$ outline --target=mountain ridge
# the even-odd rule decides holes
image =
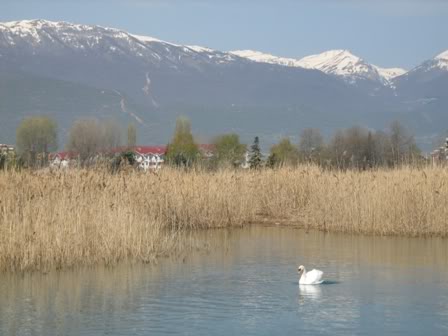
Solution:
[[[393,78],[403,75],[407,72],[404,68],[383,68],[366,62],[361,58],[346,50],[341,49],[339,50],[329,50],[319,54],[307,56],[300,59],[286,58],[251,50],[242,50],[230,51],[234,54],[258,62],[263,62],[288,66],[319,70],[325,73],[341,77],[351,83],[355,83],[359,79],[366,79],[380,82],[386,85],[390,84]]]
[[[187,53],[218,53],[222,56],[219,62],[232,61],[234,56],[257,62],[318,70],[328,74],[344,77],[350,82],[356,82],[356,78],[362,78],[376,80],[388,84],[394,79],[409,72],[401,67],[387,68],[368,63],[348,50],[342,49],[327,50],[319,54],[306,56],[302,58],[281,57],[270,54],[252,50],[237,50],[227,52],[196,45],[180,45],[149,36],[129,33],[123,30],[96,25],[76,24],[65,21],[52,21],[39,19],[25,20],[0,22],[0,31],[4,32],[8,30],[24,39],[30,36],[38,43],[42,42],[42,37],[39,31],[49,28],[69,31],[63,32],[60,42],[71,43],[74,48],[85,49],[101,42],[95,37],[85,45],[81,44],[73,44],[74,40],[66,39],[70,32],[94,32],[98,30],[102,33],[106,32],[116,38],[135,40],[145,46],[158,43],[183,49]],[[448,49],[438,55],[433,59],[440,68],[448,70]],[[135,45],[133,50],[141,57],[148,55],[139,54],[139,46]],[[10,37],[9,43],[15,43]],[[113,48],[109,51],[118,51]]]
[[[247,137],[260,134],[271,143],[281,135],[296,134],[304,127],[320,127],[328,137],[334,129],[357,124],[366,127],[382,129],[394,118],[408,123],[419,136],[425,137],[442,128],[446,118],[442,112],[448,104],[445,83],[448,73],[445,69],[445,53],[439,54],[439,58],[424,62],[419,70],[394,77],[401,71],[379,68],[344,50],[330,52],[327,56],[340,58],[341,62],[337,64],[320,64],[327,67],[327,73],[315,68],[316,59],[308,58],[308,69],[294,65],[301,60],[282,58],[279,63],[277,56],[253,52],[258,61],[231,53],[200,46],[175,44],[152,37],[132,34],[119,29],[42,20],[24,20],[0,24],[0,75],[22,73],[27,75],[79,84],[86,88],[78,97],[89,96],[101,105],[104,100],[98,92],[117,92],[111,101],[118,99],[117,108],[111,109],[110,116],[121,118],[125,115],[128,121],[135,121],[133,114],[143,121],[139,126],[142,134],[160,143],[167,142],[176,117],[182,113],[191,117],[193,123],[209,135],[231,131],[242,133]],[[42,89],[37,97],[46,101],[46,106],[53,111],[62,110],[58,121],[66,130],[74,117],[83,115],[83,111],[75,112],[69,90],[69,85],[61,96],[42,96]],[[8,104],[14,104],[19,97],[9,97],[8,103],[0,104],[0,116],[10,116]],[[381,71],[389,71],[390,85],[384,85],[384,79],[378,80]],[[122,96],[126,105],[135,109],[125,113],[120,107]],[[360,70],[353,83],[351,76],[343,77],[345,71],[349,76],[359,66]],[[32,80],[53,87],[53,82]],[[20,110],[19,115],[26,115],[27,110]],[[7,128],[9,120],[5,121],[3,126]],[[89,93],[87,87],[97,91]],[[70,105],[64,106],[66,100]]]

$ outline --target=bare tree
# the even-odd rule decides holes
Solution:
[[[388,159],[391,165],[397,165],[403,163],[412,161],[414,157],[420,154],[420,152],[415,142],[414,136],[402,125],[397,120],[391,123],[389,130],[389,148]]]
[[[383,131],[376,131],[373,136],[375,149],[375,165],[380,166],[385,166],[389,165],[388,158],[388,154],[390,151],[390,142],[389,135]]]
[[[311,128],[306,128],[301,132],[299,142],[299,151],[302,158],[308,161],[319,161],[321,153],[324,147],[324,140],[321,134],[319,129]]]
[[[375,146],[373,134],[369,131],[360,127],[356,126],[348,129],[339,131],[335,134],[329,147],[330,156],[332,163],[338,167],[343,169],[350,168],[365,169],[374,165],[375,155]]]
[[[71,151],[78,154],[82,164],[84,164],[87,160],[92,158],[101,152],[106,153],[115,148],[121,145],[121,129],[119,124],[113,120],[99,121],[95,119],[82,119],[75,121],[70,130],[68,142],[66,147],[68,151]]]
[[[101,143],[100,145],[102,150],[107,151],[112,149],[121,145],[121,127],[116,121],[111,119],[107,119],[100,123],[101,133]]]
[[[70,130],[69,137],[67,145],[67,150],[78,154],[80,159],[83,164],[89,159],[95,156],[101,147],[102,142],[101,135],[101,128],[97,120],[93,119],[82,119],[75,122]]]
[[[331,141],[328,147],[328,157],[331,163],[331,165],[340,169],[344,169],[348,167],[350,157],[347,145],[346,135],[343,130],[337,130],[333,136]]]

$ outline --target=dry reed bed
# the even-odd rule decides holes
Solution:
[[[221,171],[216,173],[165,169],[157,174],[144,174],[133,172],[113,174],[98,170],[76,170],[65,172],[0,172],[0,270],[41,270],[79,265],[112,264],[125,259],[149,262],[160,256],[183,248],[180,233],[186,230],[236,226],[263,220],[276,221],[281,220],[314,229],[366,234],[424,236],[433,235],[445,237],[448,233],[448,171],[440,168],[383,170],[366,172],[339,172],[323,171],[316,167],[301,167],[294,169],[251,171]]]

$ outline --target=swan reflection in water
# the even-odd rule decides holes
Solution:
[[[304,285],[299,285],[299,289],[300,295],[305,296],[311,297],[313,298],[317,298],[321,297],[322,293],[321,287],[320,286]]]
[[[313,300],[319,300],[322,296],[322,291],[321,286],[309,285],[300,285],[299,283],[299,303],[301,304],[310,299]]]

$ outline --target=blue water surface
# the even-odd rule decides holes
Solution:
[[[421,239],[366,237],[314,232],[307,233],[293,228],[252,226],[248,228],[202,232],[190,238],[199,249],[174,258],[160,260],[156,265],[125,264],[112,268],[101,267],[57,272],[46,274],[0,275],[0,335],[448,335],[448,241],[441,239]],[[319,286],[298,286],[297,265],[302,263],[309,269],[318,268],[324,271],[325,283]]]

